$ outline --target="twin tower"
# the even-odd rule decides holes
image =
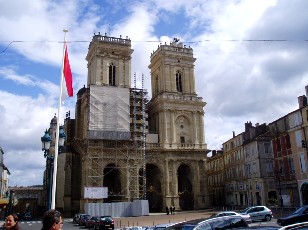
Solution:
[[[169,44],[159,45],[156,51],[151,54],[150,68],[151,88],[151,99],[148,98],[146,89],[137,89],[132,83],[132,70],[131,63],[133,50],[131,46],[131,40],[127,38],[116,38],[98,34],[93,36],[86,59],[88,63],[87,85],[78,92],[74,119],[67,117],[65,121],[67,136],[67,151],[59,156],[59,166],[58,171],[59,183],[64,186],[57,186],[57,207],[62,208],[66,214],[82,211],[85,203],[94,202],[84,197],[84,189],[88,187],[108,187],[108,198],[95,200],[95,202],[112,202],[129,201],[139,199],[148,199],[150,211],[163,211],[166,206],[173,206],[178,210],[190,210],[208,207],[207,179],[205,163],[208,150],[204,140],[204,107],[206,103],[196,94],[195,83],[193,49],[182,44],[175,40]]]

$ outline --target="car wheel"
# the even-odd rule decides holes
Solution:
[[[271,221],[271,216],[270,215],[266,215],[265,218],[266,221]]]

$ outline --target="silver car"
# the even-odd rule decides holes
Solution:
[[[249,214],[242,214],[232,211],[222,211],[224,212],[219,212],[212,215],[211,214],[211,218],[215,217],[226,216],[239,216],[243,218],[247,224],[253,223],[252,222],[252,221]]]
[[[265,220],[266,221],[270,221],[273,217],[272,211],[268,208],[265,206],[251,206],[253,207],[249,207],[239,212],[241,214],[249,214],[252,221],[261,221]]]

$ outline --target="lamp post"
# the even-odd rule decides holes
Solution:
[[[53,180],[54,160],[54,155],[49,151],[52,140],[51,136],[50,136],[48,131],[46,130],[44,135],[45,136],[41,137],[42,147],[42,151],[44,151],[44,157],[47,158],[46,169],[47,169],[49,165],[49,170],[48,183],[49,181],[48,190],[48,210],[51,209],[52,199],[52,190]],[[59,144],[58,148],[60,153],[63,149],[64,145],[64,141],[66,137],[66,135],[64,131],[63,126],[60,126],[59,129]]]

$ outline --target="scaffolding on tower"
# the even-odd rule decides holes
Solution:
[[[134,73],[134,88],[131,89],[131,117],[133,122],[131,124],[131,135],[133,139],[133,144],[134,148],[130,159],[135,159],[135,165],[131,164],[129,166],[131,167],[129,171],[131,172],[130,183],[131,199],[146,199],[146,161],[145,146],[146,136],[148,124],[147,123],[147,116],[145,111],[147,102],[147,92],[144,88],[144,76],[142,73],[142,88],[140,89],[137,88],[137,77]],[[136,166],[138,166],[138,170],[136,170]]]

